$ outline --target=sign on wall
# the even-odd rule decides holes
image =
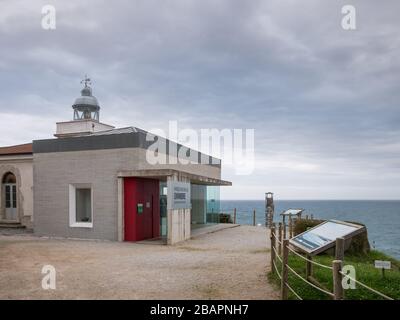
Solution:
[[[330,220],[320,224],[315,227],[308,230],[296,236],[290,240],[290,244],[310,254],[317,254],[325,250],[334,246],[337,238],[350,238],[361,232],[365,230],[365,226],[353,224],[341,221]]]
[[[167,209],[191,209],[190,183],[187,182],[169,181],[167,183]]]

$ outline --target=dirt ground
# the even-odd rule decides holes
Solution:
[[[269,269],[269,252],[267,245],[266,229],[261,227],[241,226],[200,236],[175,246],[99,241],[65,240],[38,238],[31,235],[0,235],[0,299],[278,299],[278,291],[267,282],[266,273]],[[44,265],[53,265],[56,270],[56,290],[43,290],[41,284],[43,276],[41,272]]]

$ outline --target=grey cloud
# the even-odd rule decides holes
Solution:
[[[14,115],[24,115],[23,133],[13,131],[13,136],[6,137],[3,128],[1,144],[24,142],[51,134],[54,128],[51,124],[54,119],[63,120],[72,116],[70,107],[80,88],[79,80],[85,72],[93,78],[93,90],[102,107],[101,117],[104,121],[111,120],[118,125],[134,125],[146,128],[165,127],[168,120],[179,120],[182,127],[252,128],[256,130],[256,152],[261,165],[264,159],[282,158],[289,160],[294,153],[304,166],[278,169],[279,177],[269,166],[258,168],[252,177],[237,177],[227,168],[227,178],[246,186],[255,186],[261,197],[267,185],[279,187],[284,197],[295,197],[294,191],[301,187],[300,181],[308,181],[307,191],[317,197],[329,197],[327,190],[320,191],[319,186],[331,183],[334,197],[342,197],[340,184],[346,184],[356,198],[374,192],[385,198],[389,189],[399,191],[399,177],[391,173],[398,168],[400,152],[399,139],[400,63],[398,59],[400,48],[398,12],[400,8],[398,1],[351,1],[357,7],[358,31],[346,32],[340,26],[341,8],[347,1],[211,1],[137,1],[117,0],[112,5],[107,1],[7,1],[1,1],[0,20],[0,114]],[[48,3],[56,5],[58,22],[56,31],[45,31],[40,28],[40,7]],[[357,186],[375,181],[378,175],[387,177],[388,187],[379,184],[357,193]],[[312,168],[306,164],[317,164],[321,170],[304,172],[302,168]],[[349,175],[354,172],[350,181],[337,176],[344,172]],[[43,126],[34,125],[29,121],[38,121],[43,117]],[[236,194],[237,186],[227,196]]]

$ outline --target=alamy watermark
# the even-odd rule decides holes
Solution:
[[[56,28],[56,10],[54,6],[52,5],[44,5],[41,10],[42,15],[41,24],[41,25],[44,30],[55,30]]]
[[[56,288],[56,270],[54,266],[50,265],[44,265],[41,272],[44,276],[42,279],[41,286],[42,284],[42,289],[47,290],[55,290]]]
[[[225,165],[233,165],[237,175],[247,175],[252,173],[254,169],[255,156],[254,149],[254,129],[201,129],[197,131],[193,129],[186,129],[178,130],[178,121],[169,121],[168,133],[161,129],[154,129],[146,135],[146,141],[150,143],[147,148],[146,157],[147,162],[152,165],[177,164],[183,165],[198,164],[203,164],[220,165],[220,159],[222,159]],[[189,144],[191,148],[185,146]],[[213,154],[213,157],[208,156]],[[177,145],[174,141],[178,142]]]
[[[341,25],[344,30],[356,30],[356,8],[352,5],[346,5],[342,7],[341,12],[344,15],[341,22]]]
[[[342,272],[346,275],[343,275],[342,281],[342,285],[343,289],[347,290],[348,289],[356,289],[356,282],[352,279],[356,279],[356,271],[354,266],[352,265],[345,265],[344,267],[343,265]]]

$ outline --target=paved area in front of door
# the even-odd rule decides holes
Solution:
[[[270,267],[266,229],[262,227],[240,226],[200,236],[175,246],[134,244],[103,241],[63,240],[37,238],[29,235],[0,236],[0,299],[278,299],[278,292],[267,280],[266,274]],[[53,265],[56,270],[56,290],[43,290],[41,285],[43,276],[41,272],[44,265]]]

